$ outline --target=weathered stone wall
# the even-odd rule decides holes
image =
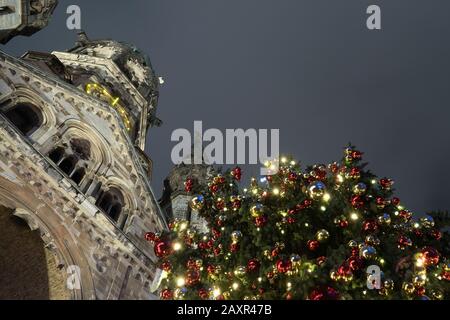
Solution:
[[[70,298],[70,293],[67,289],[66,284],[66,275],[63,269],[58,268],[54,254],[45,248],[38,231],[32,231],[25,221],[13,216],[13,210],[0,206],[0,299],[40,299],[65,300]]]

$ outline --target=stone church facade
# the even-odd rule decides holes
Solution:
[[[155,276],[157,259],[150,244],[143,239],[147,231],[160,232],[168,227],[149,183],[152,169],[152,160],[143,152],[148,129],[160,122],[155,115],[158,98],[158,80],[147,57],[131,45],[109,40],[91,40],[81,32],[76,45],[68,51],[48,53],[28,52],[19,59],[0,51],[0,231],[0,299],[154,299],[152,284]],[[8,27],[8,22],[28,7],[17,7],[13,10],[0,15],[0,40],[4,41],[18,34],[29,35],[30,29],[25,24],[33,24],[36,31],[47,23],[36,24],[36,17],[22,21],[20,26]],[[31,3],[41,11],[43,19],[48,19],[56,1],[9,1],[18,4]]]

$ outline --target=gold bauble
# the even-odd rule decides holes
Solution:
[[[383,225],[389,225],[391,222],[391,216],[387,213],[385,213],[381,215],[378,218],[378,222]]]
[[[353,193],[356,195],[360,195],[364,194],[367,190],[367,188],[366,184],[365,184],[361,182],[361,183],[356,184],[353,188]]]
[[[385,280],[384,284],[384,288],[386,288],[388,290],[393,290],[395,285],[393,280],[392,279],[389,279]]]
[[[414,284],[410,283],[404,283],[403,286],[403,290],[406,294],[411,295],[414,293],[415,289]]]
[[[413,283],[416,287],[420,287],[425,285],[426,281],[426,275],[422,275],[417,275],[413,277]]]
[[[372,259],[376,257],[376,254],[377,252],[375,248],[371,246],[365,245],[360,248],[360,256],[361,256],[366,259]]]
[[[308,190],[309,196],[313,199],[318,199],[323,197],[325,193],[326,188],[324,183],[320,181],[315,181],[309,185]]]
[[[433,290],[431,293],[432,298],[436,300],[442,300],[444,299],[444,295],[442,291],[438,290]]]
[[[195,262],[196,266],[199,268],[203,266],[203,260],[201,259],[197,259]]]
[[[264,212],[264,206],[261,204],[259,203],[255,205],[250,209],[250,213],[252,217],[257,218],[262,216]]]
[[[190,208],[195,211],[199,211],[200,210],[204,207],[204,203],[205,201],[203,196],[201,195],[200,195],[191,199],[190,204]]]
[[[376,236],[372,235],[367,235],[365,239],[365,243],[368,245],[375,245],[375,246],[380,244],[380,241]]]
[[[354,248],[358,247],[358,245],[357,241],[353,240],[350,240],[348,244],[348,245],[350,248]]]
[[[238,243],[242,237],[242,232],[237,230],[231,233],[231,238],[233,243]]]
[[[324,229],[320,229],[316,234],[316,240],[320,242],[324,242],[328,240],[329,236],[329,232],[326,230]]]
[[[245,275],[246,273],[246,267],[244,266],[239,266],[235,269],[234,274],[239,277],[240,277]]]

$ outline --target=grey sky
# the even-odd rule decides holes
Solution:
[[[164,122],[163,127],[150,130],[147,150],[154,161],[154,178],[151,184],[159,195],[163,179],[171,168],[170,153],[174,143],[170,142],[171,132],[178,127],[192,129],[194,120],[203,120],[204,128],[280,128],[281,152],[293,154],[305,164],[329,162],[340,158],[343,147],[350,141],[364,151],[372,169],[378,176],[389,176],[396,181],[397,194],[409,208],[419,213],[426,210],[450,208],[450,199],[447,183],[450,179],[450,172],[447,167],[450,153],[450,45],[448,39],[450,32],[450,2],[446,0],[398,0],[394,1],[366,0],[325,1],[321,0],[175,0],[93,1],[61,0],[50,27],[30,38],[20,37],[12,41],[2,49],[17,56],[28,50],[46,51],[63,50],[72,46],[75,40],[75,33],[65,28],[65,10],[69,4],[81,5],[83,27],[91,38],[111,38],[132,43],[149,54],[155,70],[167,80],[162,88],[158,115]],[[382,31],[368,31],[365,26],[365,11],[369,4],[379,4],[382,10]],[[248,170],[257,173],[258,168],[253,167]]]

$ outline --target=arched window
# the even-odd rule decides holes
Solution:
[[[84,139],[74,138],[70,142],[57,147],[50,152],[48,156],[57,166],[79,186],[86,174],[91,158],[91,146],[90,142]]]
[[[43,121],[43,117],[41,111],[37,108],[29,104],[21,103],[14,106],[3,113],[9,120],[22,134],[26,136],[30,136],[34,132],[41,126]]]
[[[59,162],[63,159],[65,152],[64,148],[60,147],[58,147],[49,153],[49,157],[55,164],[59,164]]]
[[[75,183],[79,185],[83,179],[85,175],[85,169],[83,168],[79,168],[72,174],[71,178]]]
[[[70,177],[73,172],[78,161],[78,159],[74,156],[73,155],[64,159],[59,165],[60,169]]]
[[[97,206],[114,221],[118,222],[123,210],[124,204],[124,198],[120,190],[112,188],[107,191],[102,193],[97,201]]]

